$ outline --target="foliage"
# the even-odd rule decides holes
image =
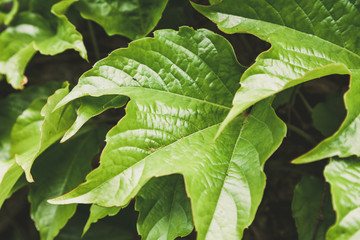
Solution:
[[[266,201],[266,173],[274,158],[268,160],[279,147],[286,136],[296,133],[304,149],[290,157],[297,157],[293,162],[314,168],[313,162],[330,158],[317,172],[300,170],[299,166],[291,166],[301,172],[302,177],[294,190],[291,208],[300,239],[356,239],[360,237],[359,199],[360,175],[359,118],[360,34],[360,1],[356,0],[291,0],[287,1],[215,0],[206,5],[193,2],[134,0],[111,1],[101,0],[22,0],[0,0],[0,22],[3,26],[0,36],[0,72],[9,85],[2,80],[0,106],[0,206],[12,200],[15,193],[28,189],[31,216],[41,239],[97,239],[101,236],[107,239],[136,239],[138,233],[144,239],[172,239],[189,236],[198,239],[251,239],[252,223],[258,219],[257,212]],[[96,58],[99,54],[99,40],[118,34],[129,45],[113,51],[81,76],[74,87],[67,82],[50,79],[37,83],[25,69],[36,52],[53,56],[71,48],[87,61],[87,40],[91,41]],[[319,85],[321,78],[332,74],[350,75],[349,89],[344,95],[344,89],[325,93],[320,101],[308,101],[301,87],[310,80]],[[270,44],[270,49],[261,52],[249,68],[237,62],[240,57],[236,44],[244,36],[238,33],[249,33]],[[223,33],[216,34],[211,24],[206,18],[214,22]],[[304,115],[297,112],[298,99],[302,102]],[[104,31],[108,36],[95,35],[93,30]],[[83,33],[83,22],[88,24],[88,33]],[[293,112],[298,121],[290,120]],[[97,23],[94,29],[89,19]],[[76,204],[87,204],[92,207],[83,207]],[[185,19],[176,19],[177,13]],[[308,146],[315,147],[306,153]],[[253,45],[243,40],[251,49]],[[285,155],[287,162],[293,159]]]

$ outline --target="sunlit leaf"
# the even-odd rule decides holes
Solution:
[[[335,225],[330,228],[327,234],[327,240],[343,240],[348,239],[355,240],[360,237],[360,193],[358,189],[360,188],[360,160],[354,157],[347,159],[342,159],[336,158],[332,159],[325,169],[324,174],[331,187],[331,192],[333,200],[333,203],[336,214],[336,220]]]
[[[192,4],[197,10],[216,23],[221,30],[230,34],[244,32],[252,34],[272,44],[271,48],[257,57],[256,62],[243,75],[241,79],[241,87],[234,98],[233,107],[219,131],[218,136],[226,125],[239,114],[258,101],[286,89],[307,81],[331,74],[350,74],[350,89],[345,95],[345,104],[348,111],[345,120],[337,132],[331,137],[323,141],[314,149],[305,155],[297,159],[294,163],[306,163],[337,155],[343,157],[347,157],[355,154],[360,155],[359,123],[360,119],[360,98],[358,97],[360,72],[360,37],[358,33],[360,29],[359,1],[345,0],[341,1],[335,0],[322,1],[318,0],[307,0],[271,1],[261,0],[257,1],[241,0],[224,0],[219,3],[211,6]]]
[[[50,202],[59,204],[78,203],[94,203],[104,206],[124,206],[133,198],[145,183],[155,176],[159,176],[180,173],[184,175],[187,193],[191,200],[195,225],[199,239],[212,238],[236,239],[241,237],[244,229],[252,222],[261,199],[265,185],[265,176],[262,170],[266,159],[276,150],[285,135],[285,126],[276,116],[267,100],[253,108],[249,114],[240,117],[230,125],[215,143],[213,139],[221,123],[228,112],[243,69],[236,61],[232,48],[224,38],[204,29],[196,31],[190,28],[184,27],[178,32],[171,30],[155,31],[155,37],[133,42],[128,48],[115,51],[107,58],[97,63],[94,68],[82,76],[77,86],[59,104],[57,108],[76,98],[88,95],[99,96],[106,94],[128,95],[131,99],[126,108],[126,116],[107,135],[107,145],[102,153],[100,167],[87,176],[87,182],[81,185],[70,193]]]

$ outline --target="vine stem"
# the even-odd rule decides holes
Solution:
[[[313,112],[313,109],[303,94],[299,91],[298,94],[303,103],[307,110],[311,113]]]
[[[288,129],[296,133],[301,136],[306,140],[313,145],[316,145],[316,141],[313,140],[313,137],[301,129],[291,124],[287,123],[287,125]]]
[[[312,237],[312,240],[316,240],[316,238],[320,223],[323,219],[323,210],[325,199],[327,187],[327,185],[324,181],[324,185],[322,195],[320,206],[318,213],[314,230]]]
[[[96,60],[97,62],[100,58],[100,52],[98,46],[97,40],[96,39],[94,30],[91,22],[89,21],[87,21],[88,26],[90,34],[91,41],[93,46],[94,51]]]

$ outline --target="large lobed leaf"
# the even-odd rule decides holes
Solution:
[[[244,229],[252,222],[257,208],[261,200],[265,183],[265,176],[262,170],[265,161],[279,145],[285,134],[285,126],[276,116],[268,100],[254,107],[248,115],[239,117],[229,125],[215,143],[213,139],[221,123],[228,112],[243,69],[237,62],[230,44],[222,37],[204,29],[196,31],[190,28],[184,27],[180,31],[164,30],[155,32],[155,37],[133,42],[128,48],[115,51],[107,58],[97,63],[94,68],[82,76],[77,86],[59,103],[58,108],[77,98],[88,95],[120,94],[129,96],[131,100],[126,107],[126,116],[107,134],[107,144],[102,154],[100,167],[87,176],[87,181],[71,192],[50,202],[59,204],[78,203],[94,203],[104,206],[124,206],[136,195],[143,185],[153,177],[179,173],[184,175],[187,192],[191,200],[194,222],[200,239],[229,239],[240,238]]]
[[[324,173],[326,179],[330,184],[333,201],[333,205],[336,212],[336,222],[329,230],[327,234],[327,239],[332,240],[349,240],[347,239],[355,240],[360,238],[360,193],[358,190],[360,187],[360,163],[359,158],[354,157],[346,159],[333,158],[326,167]]]
[[[42,54],[53,55],[60,53],[68,49],[74,49],[79,52],[82,57],[86,59],[87,55],[85,47],[82,41],[82,37],[72,24],[67,19],[65,15],[66,10],[75,0],[59,2],[55,0],[50,1],[36,0],[29,3],[30,7],[29,11],[22,11],[0,35],[0,74],[6,75],[7,81],[15,88],[21,88],[28,81],[23,74],[26,66],[34,54],[38,51]],[[52,3],[55,6],[51,7]]]
[[[285,2],[274,0],[261,0],[257,1],[245,0],[224,0],[219,3],[211,6],[193,5],[197,10],[216,23],[221,30],[229,34],[244,32],[253,34],[270,43],[272,48],[258,56],[256,63],[245,72],[241,80],[241,87],[234,98],[233,107],[220,129],[218,135],[228,123],[239,114],[260,100],[303,82],[331,74],[347,74],[351,75],[350,89],[345,95],[345,104],[348,111],[346,118],[337,132],[331,137],[323,141],[314,149],[305,155],[297,159],[295,163],[302,163],[314,161],[337,155],[342,157],[346,157],[355,154],[360,156],[360,147],[359,130],[357,126],[360,120],[360,99],[358,95],[360,87],[360,35],[356,33],[360,32],[360,1],[355,0],[330,0],[326,1],[318,0],[290,0]]]

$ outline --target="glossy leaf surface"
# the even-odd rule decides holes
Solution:
[[[63,142],[71,137],[91,118],[111,108],[119,108],[124,106],[128,100],[128,98],[124,96],[109,96],[105,96],[97,97],[98,98],[90,97],[85,97],[81,99],[81,104],[77,112],[77,117],[70,129],[66,132],[61,141]]]
[[[34,7],[29,11],[22,11],[11,24],[0,35],[0,73],[6,75],[7,81],[15,88],[21,88],[27,82],[27,78],[23,75],[26,66],[34,54],[38,51],[42,54],[49,55],[54,55],[62,52],[68,49],[74,49],[79,52],[83,58],[87,58],[85,46],[82,41],[82,36],[78,33],[73,25],[69,22],[65,16],[66,7],[70,5],[65,3],[73,1],[62,1],[54,5],[50,11],[51,4],[58,2],[53,0],[43,4],[39,1],[32,1],[32,4],[41,6]],[[49,8],[45,7],[49,5]]]
[[[133,40],[144,37],[149,34],[159,21],[166,6],[168,0],[115,0],[111,1],[103,0],[80,0],[78,3],[78,9],[83,17],[94,21],[101,25],[109,35],[113,35],[118,34],[129,38]]]
[[[188,199],[185,191],[184,180],[181,175],[172,175],[163,177],[151,179],[141,190],[137,196],[135,208],[140,212],[137,225],[138,233],[145,239],[166,239],[171,240],[177,237],[184,237],[191,233],[193,229],[193,223],[190,200]]]
[[[218,133],[233,119],[239,114],[258,101],[295,85],[330,74],[351,74],[350,91],[345,94],[345,104],[348,111],[345,121],[334,135],[321,143],[314,149],[294,162],[301,163],[314,161],[337,155],[342,157],[346,157],[355,154],[360,156],[360,144],[355,144],[360,142],[357,126],[360,119],[360,99],[358,95],[360,87],[360,35],[355,33],[360,32],[360,16],[359,12],[360,2],[348,0],[341,1],[335,0],[324,1],[318,0],[292,0],[284,2],[276,1],[223,0],[219,3],[211,6],[193,5],[197,10],[216,23],[221,30],[229,34],[244,32],[253,34],[261,39],[271,43],[271,49],[258,56],[256,63],[245,72],[241,80],[241,87],[234,98],[233,107]]]
[[[352,157],[354,158],[342,159],[336,158],[332,159],[325,169],[324,174],[326,179],[330,184],[334,207],[336,214],[336,220],[335,225],[330,228],[327,234],[327,239],[332,240],[342,240],[349,239],[354,240],[360,238],[360,193],[358,189],[360,188],[360,162],[358,158]]]
[[[102,154],[100,167],[87,176],[87,181],[68,194],[51,201],[58,204],[79,203],[94,203],[104,206],[122,206],[127,204],[152,177],[179,173],[184,175],[187,193],[191,200],[195,225],[199,239],[212,238],[240,238],[244,229],[252,222],[257,208],[261,200],[265,183],[265,177],[262,170],[265,160],[277,149],[285,134],[285,127],[272,110],[269,101],[265,101],[255,107],[248,116],[240,117],[230,125],[215,143],[213,139],[221,123],[228,112],[243,69],[236,61],[232,48],[224,38],[204,29],[196,31],[190,28],[184,27],[178,32],[171,30],[155,31],[155,38],[136,41],[130,44],[128,48],[115,51],[107,58],[97,63],[94,68],[82,76],[77,86],[59,103],[58,108],[76,98],[87,95],[119,94],[126,95],[131,99],[126,108],[126,116],[107,135],[107,145]],[[255,137],[254,131],[259,132]]]
[[[335,222],[335,215],[332,209],[331,198],[328,184],[324,182],[324,180],[309,176],[304,176],[297,185],[294,191],[294,195],[292,205],[292,211],[295,221],[298,233],[299,240],[324,240],[327,230]]]
[[[12,130],[11,137],[11,148],[10,152],[12,156],[15,156],[17,162],[24,170],[28,181],[30,182],[34,181],[31,175],[30,170],[33,163],[37,156],[38,156],[47,148],[62,137],[63,135],[69,128],[75,119],[75,111],[72,105],[68,105],[54,111],[53,110],[57,103],[69,92],[67,83],[64,88],[58,90],[51,96],[47,99],[39,99],[34,101],[31,105],[17,120]]]
[[[34,221],[39,232],[42,240],[52,240],[65,225],[75,212],[76,208],[76,204],[64,205],[54,205],[47,203],[47,200],[54,197],[67,192],[78,185],[84,180],[86,175],[91,169],[91,162],[93,158],[100,150],[104,146],[103,139],[107,129],[99,127],[98,130],[91,130],[75,137],[67,143],[54,145],[38,157],[33,169],[33,174],[37,181],[30,185],[29,201],[31,204],[31,216]]]

